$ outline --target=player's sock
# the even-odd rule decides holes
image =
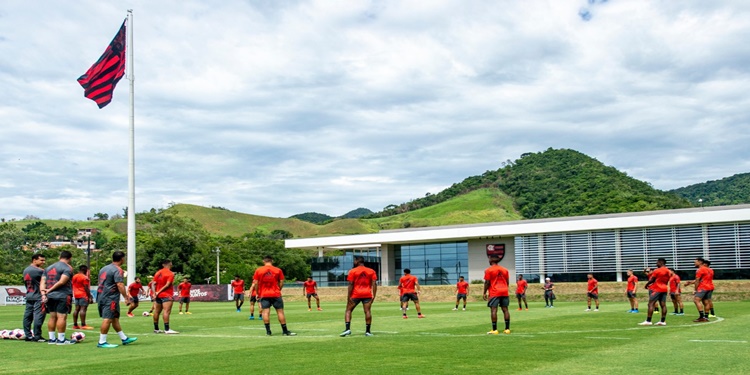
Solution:
[[[57,336],[58,343],[59,342],[65,341],[65,333],[58,333]]]
[[[120,332],[117,332],[117,334],[121,340],[125,340],[129,337],[122,331],[118,331]]]
[[[366,324],[366,333],[370,333],[371,331],[371,324]]]
[[[48,332],[49,336],[49,340],[52,341],[56,340],[55,333],[56,332]]]
[[[107,334],[100,334],[99,342],[97,343],[102,344],[107,342]]]
[[[159,330],[159,326],[158,322],[153,323],[154,325],[154,330],[157,331]]]
[[[282,330],[282,332],[287,333],[285,332],[289,332],[288,331],[286,324],[281,324]]]
[[[509,320],[505,320],[505,329],[508,330],[509,330],[510,324],[510,320],[508,319]]]
[[[271,332],[270,323],[264,324],[265,326],[265,327],[267,334],[270,334]]]
[[[455,307],[457,310],[459,305],[457,304],[456,304]]]
[[[710,309],[710,313],[711,315],[715,315],[715,312],[713,307],[711,308]]]
[[[492,331],[496,331],[497,329],[497,324],[496,322],[492,322]]]
[[[653,321],[652,320],[652,317],[651,316],[647,316],[647,317],[646,321],[649,322]]]
[[[680,314],[684,314],[684,310],[681,308],[679,311]]]
[[[661,322],[665,322],[666,316],[667,315],[662,315],[661,318],[660,322],[661,320]]]
[[[165,321],[164,325],[165,329],[163,330],[168,331],[170,330],[170,326],[168,322],[167,324]]]
[[[345,330],[350,330],[350,322],[345,322]]]

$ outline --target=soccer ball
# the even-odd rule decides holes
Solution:
[[[3,339],[9,339],[10,337],[10,332],[12,331],[7,330],[3,329],[5,330],[0,330],[0,337]]]
[[[10,334],[10,338],[16,340],[24,340],[26,337],[24,331],[21,329],[13,329]]]
[[[144,311],[142,314],[142,316],[147,317],[150,315],[147,311]]]
[[[71,336],[72,340],[76,341],[77,342],[82,342],[85,338],[85,334],[82,332],[74,332]]]

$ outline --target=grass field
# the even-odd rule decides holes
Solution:
[[[600,312],[584,312],[585,305],[580,303],[559,303],[555,309],[545,309],[541,303],[532,303],[529,311],[511,311],[511,335],[489,336],[489,309],[480,303],[470,303],[467,311],[452,311],[452,303],[423,303],[426,319],[417,319],[413,306],[407,320],[402,320],[397,303],[376,303],[373,307],[373,337],[364,337],[364,319],[360,308],[355,312],[352,322],[353,336],[337,337],[343,329],[343,303],[323,303],[323,311],[308,312],[305,304],[299,302],[287,303],[288,326],[298,337],[284,337],[272,312],[273,337],[266,337],[262,322],[248,320],[247,304],[241,313],[236,313],[231,303],[193,303],[190,316],[173,314],[171,326],[182,334],[170,336],[152,334],[151,319],[140,316],[122,319],[126,334],[139,337],[131,346],[97,350],[98,331],[88,331],[85,342],[67,347],[0,339],[1,373],[49,373],[206,374],[240,374],[244,373],[291,374],[361,373],[372,374],[410,373],[421,374],[462,373],[586,374],[750,373],[750,305],[747,301],[716,303],[718,318],[703,324],[691,323],[696,316],[694,305],[686,305],[686,317],[668,315],[666,327],[643,327],[636,325],[645,319],[645,313],[628,314],[626,303],[602,303]],[[21,328],[22,306],[0,307],[0,329]],[[98,326],[99,318],[89,320],[89,325]],[[119,342],[111,331],[109,342]]]

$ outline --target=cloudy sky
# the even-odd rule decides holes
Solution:
[[[136,211],[165,207],[171,202],[219,206],[241,212],[280,217],[311,211],[337,216],[360,206],[376,210],[439,191],[463,178],[499,168],[503,161],[550,148],[573,148],[665,190],[750,171],[750,2],[626,0],[450,1],[98,1],[54,2],[33,0],[2,2],[0,18],[0,218],[38,217],[83,219],[97,212],[120,213],[127,204],[128,158],[128,82],[122,79],[109,106],[99,110],[75,80],[100,56],[117,31],[130,7],[134,10],[136,174]]]

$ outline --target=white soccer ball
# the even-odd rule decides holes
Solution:
[[[7,330],[3,329],[5,330],[0,330],[0,337],[3,339],[9,339],[10,337],[10,332],[12,331]]]
[[[24,340],[26,337],[24,331],[21,329],[15,329],[10,333],[11,339],[18,340]]]
[[[148,312],[144,311],[142,314],[142,316],[147,317],[150,315]]]
[[[77,341],[75,342],[80,342],[84,340],[86,336],[85,335],[83,332],[74,332],[71,336],[72,340]]]

